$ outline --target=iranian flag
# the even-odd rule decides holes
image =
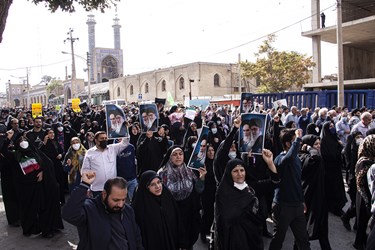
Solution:
[[[40,168],[40,167],[38,163],[35,158],[22,158],[19,163],[22,171],[23,171],[24,175],[26,175],[36,170],[39,170]]]

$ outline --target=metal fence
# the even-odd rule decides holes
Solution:
[[[299,109],[305,107],[315,108],[316,107],[324,107],[331,108],[332,106],[337,105],[337,90],[324,90],[320,91],[315,91],[293,92],[272,93],[260,94],[252,94],[253,100],[257,98],[259,103],[263,102],[264,108],[268,109],[273,107],[272,102],[282,99],[286,99],[289,107],[292,106],[297,106]],[[344,95],[344,103],[350,110],[356,108],[360,108],[365,106],[372,109],[375,108],[375,90],[370,89],[368,90],[345,90]]]

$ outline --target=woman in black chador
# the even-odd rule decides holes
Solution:
[[[15,151],[8,151],[7,149],[13,132],[11,130],[8,134],[8,140],[4,143],[2,151],[11,161],[15,161],[15,170],[16,180],[20,190],[19,195],[21,225],[25,236],[42,233],[43,237],[49,238],[53,237],[56,230],[63,229],[63,225],[61,217],[59,198],[59,188],[55,176],[53,164],[49,158],[43,153],[37,149],[28,141],[26,137],[21,136],[15,140]]]
[[[245,179],[247,171],[244,162],[239,159],[232,159],[227,164],[224,175],[219,185],[216,195],[215,216],[216,226],[215,241],[218,248],[220,250],[264,249],[262,234],[262,220],[258,213],[258,200],[253,189],[247,185]]]
[[[61,204],[65,204],[64,174],[65,175],[66,175],[63,171],[62,162],[61,162],[63,158],[63,149],[60,147],[55,139],[55,135],[54,131],[50,128],[47,128],[46,131],[45,137],[43,141],[40,146],[40,150],[48,156],[53,163],[55,175],[57,181],[59,185],[60,201]]]
[[[302,171],[301,176],[303,192],[304,192],[304,197],[307,210],[305,214],[307,222],[307,231],[309,235],[309,240],[314,240],[318,239],[322,250],[330,250],[331,248],[328,237],[328,210],[325,198],[325,173],[321,155],[320,154],[320,137],[312,134],[302,136],[302,146],[299,155],[302,165]]]
[[[182,240],[181,222],[177,205],[173,197],[167,188],[162,183],[160,178],[155,171],[149,170],[141,175],[139,186],[133,200],[132,206],[135,212],[136,221],[140,228],[144,248],[150,250],[175,250],[186,247]]]
[[[323,124],[321,134],[321,154],[325,170],[326,199],[328,206],[328,210],[337,216],[341,216],[343,212],[342,209],[347,201],[342,174],[341,171],[343,166],[341,158],[342,145],[340,143],[336,131],[334,123],[330,121],[328,121]]]

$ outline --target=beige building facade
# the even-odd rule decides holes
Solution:
[[[109,87],[110,99],[124,99],[128,102],[147,101],[154,101],[155,97],[160,98],[168,98],[168,95],[172,96],[175,102],[182,102],[189,99],[222,97],[228,95],[238,94],[240,92],[238,80],[238,68],[237,64],[212,63],[202,62],[193,63],[166,68],[156,70],[117,78],[109,80]],[[242,91],[255,91],[256,86],[245,82],[242,86]]]

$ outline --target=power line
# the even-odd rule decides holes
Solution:
[[[0,68],[1,71],[10,71],[19,70],[27,68],[33,68],[46,67],[58,64],[69,61],[70,61],[72,60],[69,59],[61,61],[48,64],[39,65],[29,66],[21,67],[10,69]]]
[[[257,41],[261,39],[265,38],[272,34],[274,34],[289,28],[308,19],[317,14],[318,13],[315,13],[311,15],[298,21],[284,27],[275,31],[262,36],[247,42],[236,46],[219,52],[212,55],[215,55],[227,52],[231,50],[236,49],[240,47],[244,46]],[[335,4],[332,5],[322,10],[323,11],[325,11],[337,5]]]

